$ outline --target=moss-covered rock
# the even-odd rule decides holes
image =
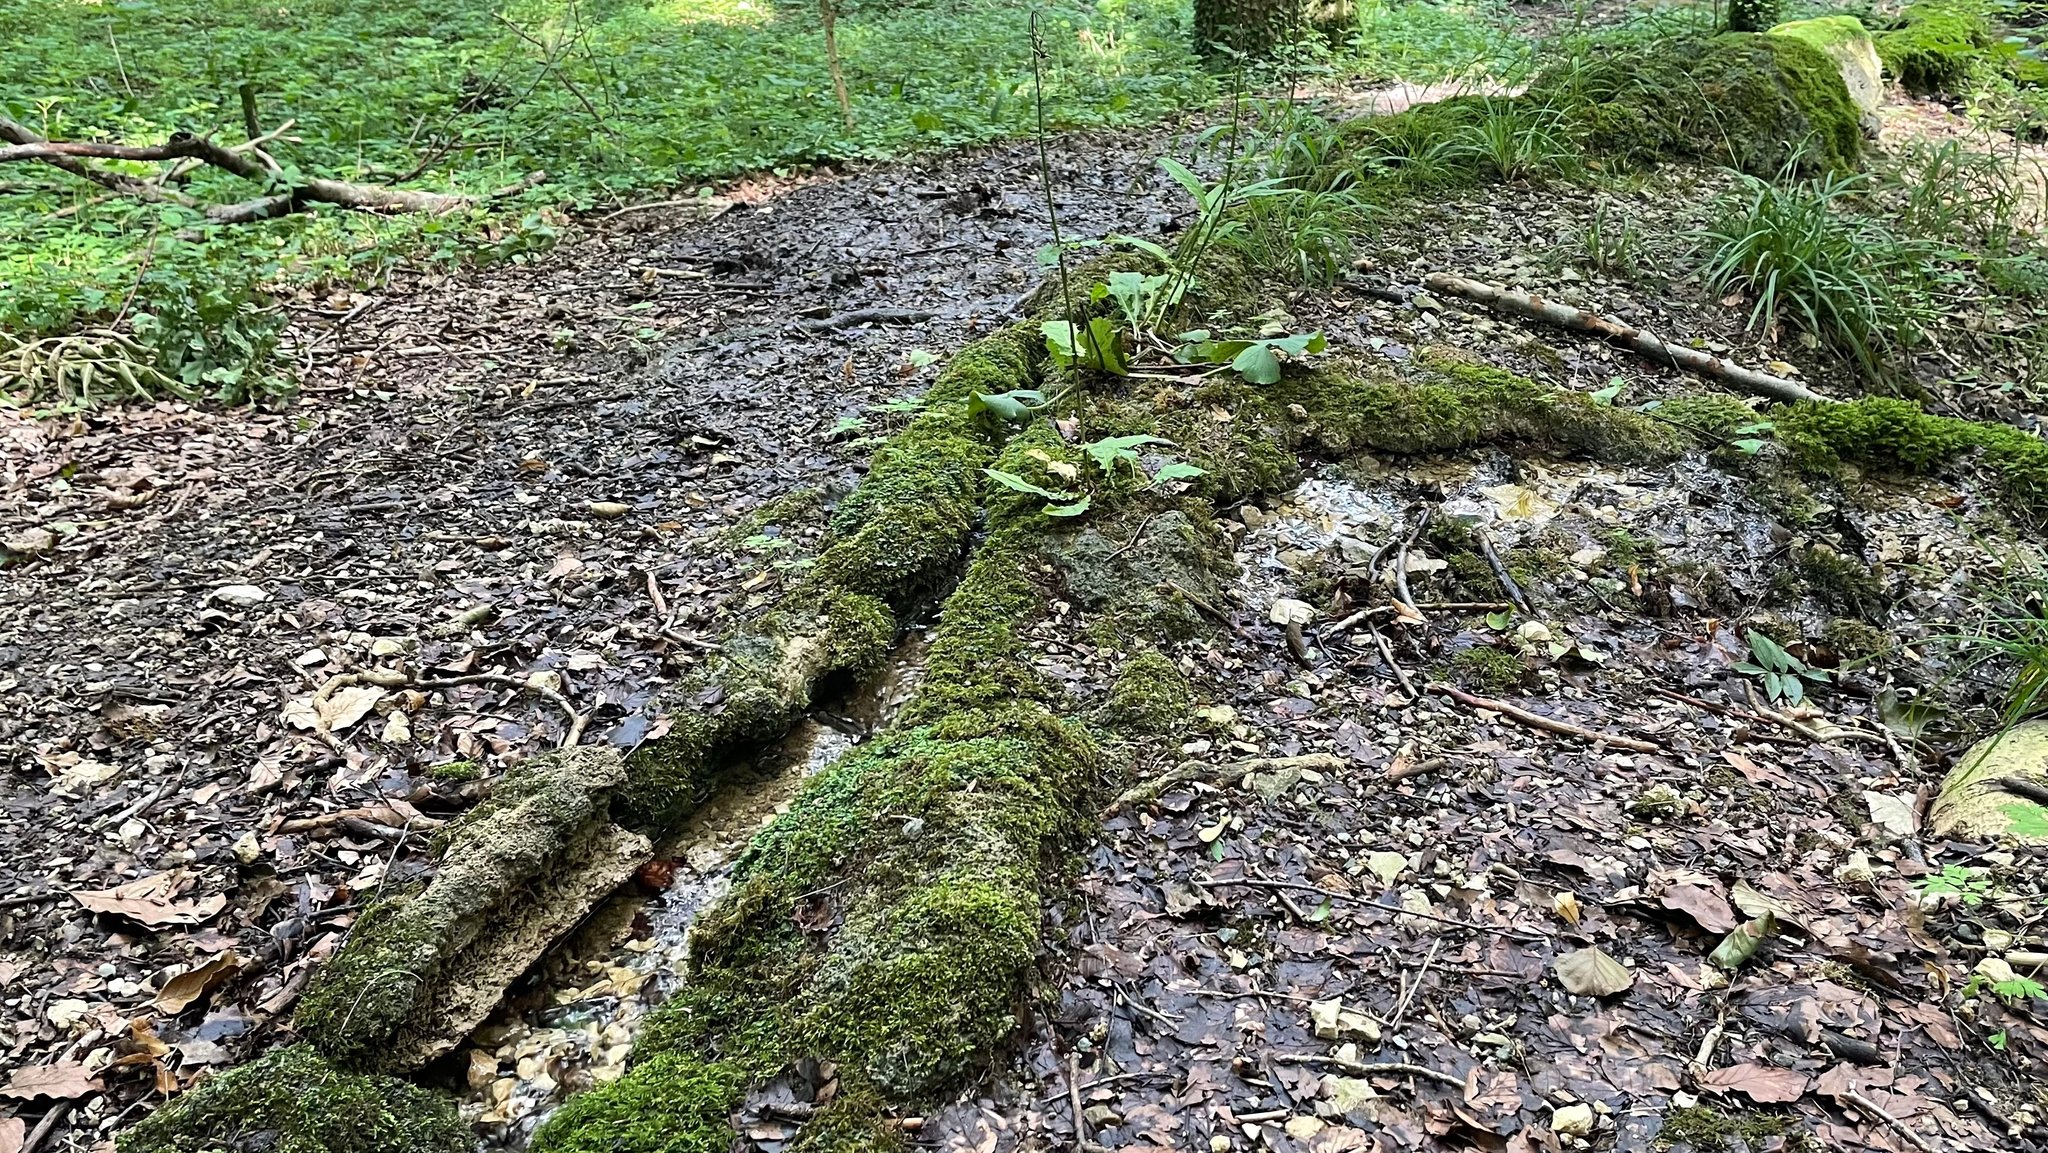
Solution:
[[[1936,836],[1989,840],[2011,837],[2032,844],[2048,844],[2048,807],[2000,789],[1986,788],[1984,783],[2002,777],[2020,777],[2048,786],[2048,720],[2032,720],[1982,740],[1961,757],[1946,777],[1929,811],[1931,831]]]
[[[1709,39],[1665,43],[1646,53],[1635,46],[1604,52],[1578,65],[1539,76],[1525,97],[1566,108],[1570,122],[1590,151],[1636,164],[1675,157],[1706,159],[1769,178],[1786,167],[1849,169],[1856,166],[1863,140],[1859,112],[1833,60],[1809,42],[1785,37],[1730,34]]]
[[[1100,712],[1101,726],[1120,736],[1133,738],[1164,735],[1171,732],[1186,720],[1193,703],[1192,691],[1187,679],[1171,660],[1156,650],[1145,649],[1128,659],[1119,671]]]
[[[208,1081],[166,1103],[118,1138],[119,1153],[221,1153],[225,1151],[261,1150],[265,1153],[468,1153],[476,1145],[450,1099],[392,1077],[347,1073],[337,1068],[306,1044],[280,1049]]]
[[[1972,69],[1985,58],[1992,41],[1990,21],[1985,7],[1974,0],[1931,0],[1906,6],[1898,26],[1875,37],[1875,48],[1886,70],[1909,91],[1924,94],[1945,93],[1962,94],[1969,88]]]
[[[1465,649],[1455,654],[1449,662],[1454,677],[1471,687],[1494,693],[1509,692],[1519,687],[1529,671],[1521,657],[1514,652],[1492,645],[1481,644]]]
[[[493,1010],[507,987],[555,940],[653,854],[649,841],[606,820],[612,792],[625,780],[620,756],[611,748],[580,747],[538,756],[507,771],[487,800],[439,835],[440,864],[431,883],[375,902],[361,914],[342,949],[315,972],[295,1015],[295,1027],[326,1057],[347,1069],[397,1071],[412,1069],[451,1049]]]
[[[1834,62],[1843,79],[1849,96],[1863,117],[1866,131],[1875,127],[1874,117],[1884,98],[1881,60],[1871,35],[1856,17],[1839,15],[1788,22],[1769,29],[1771,35],[1800,40],[1819,50]]]

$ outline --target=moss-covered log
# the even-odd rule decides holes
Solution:
[[[800,1149],[889,1148],[898,1138],[876,1111],[881,1100],[923,1100],[974,1070],[1010,1036],[1035,958],[1047,871],[1086,813],[1095,769],[1095,748],[1083,729],[1054,708],[1062,696],[1034,674],[1019,634],[1049,601],[1042,547],[1050,526],[1029,497],[1006,493],[991,502],[989,535],[942,611],[922,689],[893,730],[826,769],[738,861],[733,891],[696,924],[686,985],[647,1025],[626,1078],[569,1102],[536,1137],[535,1149],[579,1153],[640,1153],[724,1150],[732,1139],[725,1122],[746,1087],[801,1057],[827,1058],[839,1066],[840,1098],[803,1132]],[[1059,437],[1043,424],[1010,444],[1004,467],[1025,468],[1028,451],[1061,452]]]
[[[391,1077],[342,1072],[307,1045],[285,1047],[206,1082],[157,1109],[119,1138],[119,1153],[407,1153],[469,1153],[475,1142],[450,1099]]]
[[[653,854],[647,838],[609,823],[612,792],[626,780],[620,755],[611,748],[581,747],[544,754],[508,773],[490,797],[442,835],[442,856],[432,884],[382,900],[363,911],[343,949],[317,971],[295,1015],[296,1028],[324,1054],[347,1069],[405,1071],[451,1050],[497,1006],[505,991],[548,947]]]
[[[1772,413],[1776,436],[1798,465],[1812,472],[1832,472],[1845,462],[1908,474],[1923,474],[1976,462],[1993,476],[2022,520],[2036,526],[2048,525],[2048,440],[2010,425],[1972,421],[1929,414],[1911,401],[1874,397],[1846,403],[1792,405]]]

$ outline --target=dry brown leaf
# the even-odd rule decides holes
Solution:
[[[1686,914],[1704,930],[1713,933],[1727,933],[1740,923],[1729,903],[1717,893],[1696,885],[1679,884],[1670,886],[1659,896],[1663,907]]]
[[[5,1086],[0,1086],[0,1095],[23,1099],[48,1098],[59,1100],[71,1100],[99,1091],[92,1072],[83,1065],[74,1062],[17,1069]]]
[[[26,1126],[21,1118],[0,1118],[0,1153],[20,1153],[25,1143],[26,1135]]]
[[[344,733],[370,712],[386,695],[386,689],[372,685],[351,685],[340,689],[317,705],[319,717],[329,731],[337,735]]]
[[[1562,955],[1555,961],[1554,967],[1559,983],[1569,992],[1575,995],[1601,997],[1622,993],[1633,987],[1634,973],[1597,947],[1588,947]]]
[[[226,980],[240,969],[241,959],[231,950],[217,956],[203,964],[186,970],[166,980],[152,1003],[155,1007],[173,1015],[181,1012],[213,988]]]
[[[1795,1070],[1752,1062],[1708,1071],[1697,1079],[1702,1087],[1725,1093],[1738,1092],[1761,1104],[1795,1102],[1803,1096],[1809,1084],[1808,1076]]]
[[[73,891],[69,894],[84,907],[92,911],[122,915],[152,927],[199,924],[218,914],[227,904],[227,896],[219,894],[199,900],[175,899],[175,894],[183,876],[175,871],[147,877],[105,890],[89,891]]]

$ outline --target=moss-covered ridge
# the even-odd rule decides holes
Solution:
[[[834,513],[826,544],[808,574],[767,613],[732,630],[709,669],[669,696],[668,709],[677,720],[668,735],[645,744],[630,758],[628,786],[620,793],[620,818],[627,824],[653,827],[666,826],[700,799],[722,750],[773,739],[811,704],[812,692],[823,681],[860,679],[878,667],[900,627],[900,617],[956,573],[975,523],[996,445],[990,433],[967,418],[967,402],[974,392],[997,393],[1033,386],[1045,352],[1035,324],[1021,323],[971,343],[953,357],[928,392],[922,413],[879,449],[864,480]]]
[[[2048,525],[2048,439],[2009,425],[1965,420],[1926,413],[1915,403],[1896,399],[1873,397],[1850,402],[1801,404],[1778,409],[1772,415],[1776,437],[1801,467],[1814,472],[1832,472],[1844,462],[1910,474],[1924,474],[1975,462],[1995,477],[2020,517],[2035,525]]]
[[[1699,159],[1770,177],[1791,163],[1810,168],[1854,168],[1862,150],[1860,114],[1837,67],[1823,51],[1799,39],[1755,34],[1724,35],[1600,49],[1539,74],[1521,95],[1465,96],[1413,107],[1393,116],[1360,118],[1346,124],[1339,162],[1319,175],[1324,184],[1343,179],[1400,190],[1464,185],[1512,174],[1499,171],[1500,138],[1541,139],[1545,148],[1521,155],[1540,168],[1543,151],[1559,152],[1550,166],[1574,156],[1591,163],[1643,164],[1666,159]]]
[[[879,1102],[925,1100],[975,1070],[1012,1035],[1038,945],[1045,880],[1086,813],[1097,756],[1085,731],[1054,709],[1060,695],[1035,676],[1021,635],[1047,603],[1042,545],[1053,528],[1031,498],[1005,493],[990,501],[988,534],[942,611],[922,690],[892,730],[826,769],[746,852],[736,866],[734,890],[697,922],[687,984],[646,1025],[625,1078],[568,1102],[536,1137],[534,1149],[570,1153],[677,1153],[728,1147],[726,1119],[747,1086],[801,1057],[820,1057],[839,1064],[839,1101],[804,1129],[799,1148],[865,1149],[889,1146],[898,1136],[880,1117]],[[1007,446],[1004,466],[1023,470],[1030,449],[1059,450],[1058,436],[1042,424]]]
[[[1875,36],[1875,46],[1886,71],[1908,90],[1919,94],[1964,93],[1970,86],[1972,70],[1988,64],[1993,32],[1986,7],[1971,0],[1938,0],[1907,5],[1896,27]]]
[[[345,1073],[305,1044],[281,1048],[171,1100],[120,1136],[120,1153],[216,1153],[233,1150],[261,1150],[278,1153],[469,1153],[475,1141],[448,1099],[392,1077]]]

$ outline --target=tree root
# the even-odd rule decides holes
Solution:
[[[1504,702],[1474,695],[1449,685],[1438,682],[1427,685],[1429,690],[1443,694],[1468,707],[1494,712],[1529,727],[1576,737],[1590,742],[1642,753],[1657,753],[1665,751],[1661,746],[1651,742],[1603,732],[1524,710]]]

